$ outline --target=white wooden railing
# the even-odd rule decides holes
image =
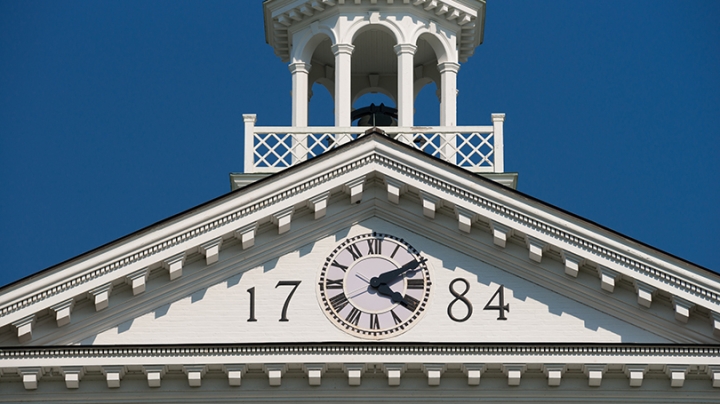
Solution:
[[[243,115],[245,123],[245,151],[244,155],[245,173],[274,173],[317,156],[338,146],[350,142],[363,134],[369,127],[256,127],[256,114]],[[503,130],[504,114],[492,114],[493,125],[487,126],[419,127],[380,127],[387,135],[424,152],[473,172],[482,173],[504,173],[503,144]]]

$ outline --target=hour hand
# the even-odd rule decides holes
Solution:
[[[391,298],[392,303],[399,303],[405,300],[401,293],[393,291],[387,284],[380,284],[376,289],[379,294]]]
[[[370,281],[370,285],[374,288],[378,288],[382,284],[386,284],[391,282],[401,275],[408,271],[413,270],[426,261],[425,257],[420,260],[421,261],[415,260],[407,263],[399,268],[382,274],[377,277],[373,277]]]

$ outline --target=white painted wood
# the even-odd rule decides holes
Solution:
[[[71,312],[74,306],[74,299],[69,299],[62,302],[51,307],[50,308],[51,313],[55,313],[56,322],[58,327],[62,327],[70,323],[71,319]]]
[[[173,256],[163,261],[163,265],[168,271],[170,280],[175,280],[182,276],[183,267],[185,260],[186,256],[185,251],[181,253]]]

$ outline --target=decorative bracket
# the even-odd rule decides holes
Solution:
[[[109,306],[109,297],[113,287],[112,283],[107,283],[107,284],[89,291],[88,296],[94,303],[96,311],[101,311]]]
[[[601,281],[601,288],[606,291],[613,292],[616,283],[619,279],[621,275],[617,272],[601,265],[598,265],[598,273],[600,277]]]
[[[436,197],[425,192],[420,191],[420,196],[422,200],[423,212],[424,216],[433,219],[435,218],[435,214],[438,208],[441,206],[442,200]]]
[[[74,300],[75,299],[71,298],[50,307],[50,312],[55,314],[58,328],[64,326],[71,322],[71,312],[74,306]]]
[[[384,372],[387,376],[388,380],[388,386],[396,386],[400,385],[400,380],[402,375],[407,368],[407,364],[383,364],[382,367]]]
[[[167,371],[167,366],[145,366],[143,369],[146,375],[149,387],[160,387],[162,378]]]
[[[75,389],[79,388],[79,383],[84,374],[84,367],[63,367],[60,369],[61,373],[64,377],[65,382],[68,389]]]
[[[365,175],[358,178],[348,182],[343,187],[345,192],[349,194],[351,199],[351,204],[361,203],[362,198],[363,188],[365,181]]]
[[[625,365],[623,368],[624,373],[628,376],[629,382],[630,387],[641,387],[644,377],[648,370],[648,365]]]
[[[187,375],[188,381],[190,387],[200,387],[202,383],[202,378],[207,371],[207,366],[201,365],[187,365],[182,368]]]
[[[405,184],[400,181],[394,179],[387,176],[386,175],[384,179],[387,187],[388,197],[389,201],[395,204],[399,204],[399,199],[401,195],[407,187]]]
[[[22,377],[22,381],[25,389],[28,390],[35,390],[38,386],[38,382],[40,378],[43,374],[43,369],[38,367],[31,368],[20,368],[19,372]]]
[[[664,372],[670,377],[671,383],[671,387],[676,388],[683,387],[684,383],[689,367],[685,365],[665,365]]]
[[[505,248],[507,241],[512,235],[512,229],[494,221],[490,221],[490,225],[492,230],[493,236],[493,240],[494,244],[502,248]]]
[[[240,240],[244,250],[254,246],[256,230],[257,228],[257,221],[250,224],[242,227],[234,232],[234,237]]]
[[[639,281],[635,280],[634,283],[638,299],[638,304],[644,307],[649,308],[651,307],[653,296],[657,291],[657,289],[651,286]]]
[[[185,252],[178,254],[167,259],[163,261],[163,265],[169,272],[170,280],[174,280],[182,276],[182,271],[185,259]]]
[[[585,260],[582,258],[576,255],[563,250],[561,254],[565,267],[565,273],[570,276],[577,277],[580,268],[583,264]]]
[[[690,315],[690,311],[694,306],[694,304],[686,300],[673,295],[672,300],[675,310],[675,319],[680,322],[687,323]]]
[[[314,217],[316,220],[321,218],[325,216],[327,208],[327,204],[329,197],[329,192],[326,191],[316,196],[311,198],[307,201],[307,205],[314,213]]]
[[[708,375],[711,377],[713,387],[716,388],[720,388],[720,366],[713,365],[709,366],[708,366],[706,370]]]
[[[563,373],[567,370],[567,366],[560,364],[548,364],[543,366],[543,371],[546,376],[548,380],[548,386],[556,387],[560,385]]]
[[[303,370],[307,373],[309,385],[313,386],[317,386],[321,385],[321,379],[323,375],[327,369],[327,365],[322,363],[315,364],[303,364]]]
[[[720,337],[720,313],[715,312],[711,312],[710,318],[713,326],[713,333],[716,337]]]
[[[526,236],[526,244],[529,251],[529,258],[537,263],[541,263],[542,259],[543,252],[547,250],[549,247],[547,244],[535,238],[530,236]]]
[[[455,211],[458,222],[458,229],[463,232],[470,233],[473,220],[474,220],[474,213],[469,210],[456,205],[455,207]]]
[[[447,367],[445,364],[423,364],[422,366],[423,372],[427,375],[428,379],[428,386],[438,386],[440,383],[440,379],[442,375],[445,371]]]
[[[271,386],[280,386],[281,384],[282,377],[287,370],[288,367],[287,364],[264,364],[263,368],[265,372],[268,376],[269,384]]]
[[[147,279],[149,275],[149,269],[150,268],[146,267],[130,274],[125,278],[125,282],[131,286],[132,290],[134,296],[145,292]]]
[[[102,368],[102,371],[105,375],[108,388],[120,388],[120,382],[122,378],[125,374],[126,370],[124,366],[108,366]]]
[[[230,386],[241,386],[242,377],[247,371],[247,365],[238,364],[236,365],[224,365],[223,367],[228,376],[228,381]]]
[[[524,364],[508,364],[502,366],[503,372],[507,375],[508,379],[508,386],[518,386],[520,383],[522,375],[528,366]]]
[[[210,265],[218,261],[219,257],[219,252],[222,245],[223,240],[222,236],[203,244],[198,247],[199,252],[205,255],[206,259],[206,265]]]
[[[32,331],[36,318],[35,314],[33,314],[12,323],[12,328],[16,329],[17,334],[19,342],[22,343],[28,342],[32,340]]]
[[[479,385],[482,373],[486,370],[486,364],[462,364],[461,367],[462,371],[467,375],[468,379],[468,385],[475,386]]]
[[[294,207],[291,206],[276,213],[271,216],[271,222],[278,226],[278,234],[283,234],[289,231],[291,227],[292,216],[294,212]]]
[[[362,374],[366,371],[367,365],[363,364],[343,364],[343,369],[348,376],[348,384],[351,386],[358,386],[361,384],[361,380]]]
[[[599,387],[602,382],[603,375],[607,370],[607,365],[603,364],[596,365],[583,365],[583,372],[587,375],[588,379],[588,385],[591,387]]]

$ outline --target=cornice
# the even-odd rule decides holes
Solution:
[[[620,356],[627,360],[632,357],[646,359],[654,357],[667,361],[671,357],[678,357],[670,362],[682,361],[691,358],[711,358],[710,364],[720,364],[720,345],[609,344],[529,344],[515,343],[511,344],[433,343],[339,343],[325,342],[323,343],[255,344],[234,345],[230,344],[196,345],[96,346],[88,347],[56,346],[25,348],[0,348],[0,366],[4,360],[19,358],[27,359],[82,358],[126,358],[135,356],[145,358],[249,355],[257,357],[286,356],[297,357],[331,355],[380,356],[384,358],[396,356],[456,356],[465,357],[470,355],[548,357],[558,358]]]
[[[380,171],[393,173],[396,181],[418,184],[422,192],[443,200],[452,200],[451,204],[474,214],[470,221],[478,220],[503,221],[503,225],[551,245],[557,246],[561,251],[576,255],[587,261],[613,264],[636,282],[649,283],[682,301],[696,297],[691,305],[677,306],[675,310],[687,310],[694,304],[701,304],[711,311],[718,312],[719,292],[633,258],[631,254],[647,256],[647,252],[628,249],[627,253],[622,253],[592,240],[593,224],[588,225],[587,234],[579,234],[525,213],[520,210],[526,202],[510,191],[494,184],[488,187],[484,182],[456,167],[446,168],[437,160],[380,136],[367,136],[344,147],[269,178],[257,186],[252,186],[218,202],[214,207],[221,206],[228,212],[186,229],[176,235],[168,234],[163,240],[133,251],[98,268],[79,269],[74,273],[83,272],[63,282],[46,285],[43,290],[0,308],[0,320],[4,317],[52,298],[50,302],[30,311],[11,316],[11,321],[37,313],[62,300],[79,297],[100,286],[119,281],[126,282],[124,278],[145,267],[156,269],[164,261],[180,253],[193,252],[206,243],[219,237],[232,237],[239,228],[269,220],[283,210],[306,205],[308,201],[319,194],[338,189],[338,183],[345,187],[355,179]],[[192,211],[178,221],[192,221]],[[141,244],[145,234],[140,234],[132,243]],[[477,189],[487,189],[487,195],[481,195]],[[497,196],[501,194],[506,196],[502,203]]]
[[[288,61],[290,57],[291,37],[290,31],[294,29],[297,24],[304,24],[317,20],[318,16],[327,13],[331,10],[337,12],[341,9],[351,8],[361,11],[375,10],[382,5],[383,1],[369,0],[296,0],[292,1],[272,1],[264,3],[266,40],[274,49],[276,54],[284,61]],[[482,43],[485,19],[485,1],[449,0],[407,0],[395,2],[388,0],[385,6],[387,12],[394,12],[406,7],[422,14],[426,14],[431,21],[443,20],[454,25],[458,28],[458,52],[460,61],[464,62],[473,55],[476,47]]]

